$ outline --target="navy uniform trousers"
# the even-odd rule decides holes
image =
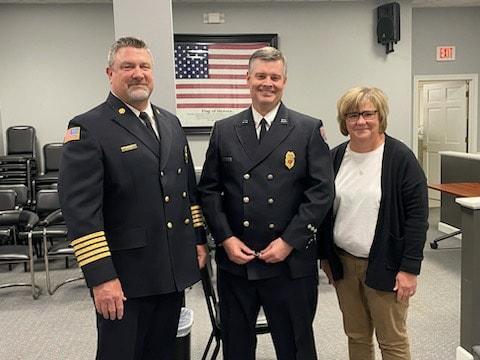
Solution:
[[[167,360],[174,359],[175,353],[175,342],[180,313],[183,302],[183,292],[174,292],[174,293],[129,299],[124,304],[125,314],[123,320],[105,320],[101,314],[96,313],[98,334],[97,359],[154,360]]]
[[[293,280],[287,273],[269,279],[251,280],[233,274],[221,269],[218,272],[218,290],[219,294],[224,358],[230,360],[255,360],[255,351],[257,342],[254,329],[260,306],[262,306],[268,322],[278,360],[286,360],[299,359],[312,360],[317,359],[312,325],[316,310],[318,280],[316,276],[308,276]]]

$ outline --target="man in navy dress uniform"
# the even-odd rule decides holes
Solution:
[[[199,186],[203,208],[208,225],[217,245],[218,283],[224,360],[255,360],[255,323],[261,305],[269,324],[277,358],[281,360],[308,360],[317,359],[312,324],[316,310],[318,278],[316,232],[333,201],[333,174],[328,147],[322,137],[322,125],[321,121],[288,109],[281,101],[286,79],[286,62],[279,50],[269,47],[256,51],[250,59],[247,77],[253,105],[245,111],[216,123],[212,133]]]
[[[206,255],[203,216],[196,198],[195,174],[187,142],[178,119],[173,115],[151,104],[149,99],[153,89],[152,56],[143,40],[127,37],[116,41],[110,49],[107,73],[111,86],[111,92],[105,102],[70,121],[65,138],[60,172],[59,191],[62,210],[68,229],[68,236],[93,297],[97,313],[98,344],[97,359],[142,359],[169,360],[173,358],[177,328],[185,289],[200,279],[199,267],[205,265]]]

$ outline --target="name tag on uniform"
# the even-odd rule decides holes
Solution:
[[[133,143],[135,144],[131,144],[123,146],[121,148],[122,153],[130,151],[135,150],[138,148],[137,144]]]
[[[229,156],[225,156],[227,157],[223,157],[220,159],[224,162],[232,162],[233,160],[233,158]]]

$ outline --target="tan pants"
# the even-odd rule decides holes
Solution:
[[[372,336],[374,329],[381,351],[383,360],[411,360],[406,324],[408,301],[403,302],[397,301],[396,293],[376,290],[365,285],[365,276],[368,263],[367,259],[358,258],[346,253],[341,253],[340,258],[342,262],[344,271],[344,278],[336,283],[336,289],[341,311],[343,315],[344,329],[348,338],[349,360],[374,360],[375,356]]]

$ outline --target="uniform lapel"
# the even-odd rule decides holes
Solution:
[[[293,130],[294,126],[293,120],[289,119],[288,110],[282,103],[279,108],[276,116],[270,128],[262,139],[261,144],[256,146],[255,148],[252,166],[251,167],[255,166],[262,161],[274,151],[277,147],[290,133]]]
[[[161,162],[160,169],[162,170],[165,168],[169,155],[171,149],[172,141],[172,133],[171,122],[166,119],[157,106],[153,106],[154,115],[156,117],[160,138],[161,157],[160,155]]]
[[[160,150],[158,141],[141,122],[135,114],[121,101],[112,94],[110,93],[106,101],[112,109],[114,113],[113,121],[125,129],[138,139],[153,153],[158,157],[160,157]]]
[[[235,129],[239,140],[245,152],[252,161],[256,158],[256,152],[258,145],[258,140],[256,132],[251,108],[250,108],[238,114],[237,121],[235,125]]]

